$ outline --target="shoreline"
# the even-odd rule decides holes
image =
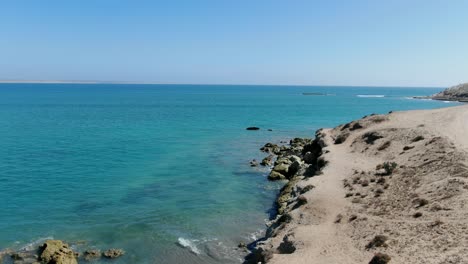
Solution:
[[[468,200],[465,184],[460,175],[468,175],[468,139],[463,139],[464,132],[468,130],[468,123],[464,121],[468,114],[468,106],[464,105],[431,110],[416,110],[368,116],[331,129],[319,129],[314,140],[301,139],[306,143],[300,146],[292,140],[290,146],[277,153],[277,161],[272,168],[270,179],[282,178],[274,172],[284,173],[288,181],[277,198],[278,214],[268,227],[265,236],[251,244],[251,252],[243,263],[307,263],[311,258],[316,263],[443,263],[454,260],[468,261],[468,254],[460,252],[466,246],[464,242],[457,244],[450,243],[444,248],[444,241],[456,241],[462,238],[456,233],[463,233],[464,213],[456,206]],[[299,169],[289,174],[281,159],[292,159]],[[310,166],[314,166],[313,173],[305,173]],[[440,235],[440,230],[449,230],[448,234]]]

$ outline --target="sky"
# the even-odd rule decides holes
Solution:
[[[299,0],[240,0],[230,1],[218,0],[152,1],[86,0],[74,1],[52,0],[0,0],[0,80],[83,80],[194,84],[268,84],[291,85],[424,86],[444,87],[468,81],[468,0],[391,0],[352,0],[305,1]]]

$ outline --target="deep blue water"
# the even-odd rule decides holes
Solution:
[[[0,199],[2,206],[0,213],[0,248],[20,248],[50,237],[71,242],[81,249],[91,247],[104,248],[115,247],[124,248],[128,254],[114,263],[214,263],[239,262],[243,254],[235,249],[240,241],[251,242],[254,236],[260,236],[280,185],[266,181],[265,170],[249,168],[248,160],[263,157],[258,149],[266,142],[306,136],[313,137],[315,130],[321,127],[330,127],[373,113],[385,113],[391,110],[419,109],[445,107],[451,105],[440,101],[414,100],[406,97],[432,94],[440,90],[435,88],[321,87],[163,85],[83,84],[0,84]],[[329,96],[303,96],[302,92],[322,92]],[[261,131],[245,131],[247,126],[260,126]],[[361,97],[357,95],[385,95],[385,97]],[[190,244],[192,249],[181,247],[186,243]]]

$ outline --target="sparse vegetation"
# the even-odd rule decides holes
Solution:
[[[397,167],[397,163],[393,162],[384,162],[383,164],[383,168],[386,172],[388,176],[389,175],[392,174],[396,167]]]
[[[414,146],[404,146],[403,149],[403,151],[406,151],[414,148]]]
[[[354,130],[363,128],[363,126],[359,123],[357,122],[353,124],[350,129],[352,131]]]
[[[342,144],[344,141],[345,143],[345,141],[349,135],[348,133],[343,133],[339,135],[335,138],[334,144]]]
[[[413,215],[414,218],[418,218],[422,216],[422,213],[421,212],[417,212],[414,214]]]
[[[379,134],[380,133],[374,132],[366,132],[362,137],[368,145],[369,144],[373,145],[375,141],[384,137]]]
[[[377,235],[366,245],[366,249],[370,249],[372,248],[386,246],[385,242],[388,240],[388,237],[387,237],[383,235]]]
[[[379,151],[381,151],[387,149],[391,144],[391,142],[389,141],[384,142],[381,146],[380,146],[376,149]]]
[[[420,136],[417,136],[410,141],[414,142],[417,142],[425,139],[423,136],[419,135]]]
[[[389,255],[381,253],[376,253],[369,263],[370,264],[386,264],[390,262],[391,258]]]

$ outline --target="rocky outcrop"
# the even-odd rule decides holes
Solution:
[[[468,102],[468,83],[464,83],[448,88],[445,90],[432,96],[431,98],[435,100],[455,101]]]
[[[269,248],[264,242],[277,235],[278,231],[285,227],[285,225],[292,221],[292,217],[289,212],[300,206],[307,204],[307,200],[302,194],[313,189],[315,186],[309,185],[300,188],[297,183],[306,178],[311,177],[319,173],[322,168],[326,163],[322,157],[322,149],[325,145],[323,138],[322,130],[317,130],[315,139],[299,138],[295,138],[290,141],[288,145],[279,146],[272,143],[268,143],[260,149],[268,153],[272,153],[266,159],[265,164],[276,156],[276,161],[267,179],[274,181],[279,180],[287,181],[281,189],[276,201],[277,217],[270,222],[265,237],[253,243],[255,247],[245,259],[245,263],[266,263],[274,253],[285,254],[293,253],[300,244],[299,242],[293,240],[293,235],[290,234],[284,237],[282,243],[276,248]]]
[[[40,248],[40,254],[39,258],[42,263],[49,264],[78,264],[75,253],[70,249],[68,245],[59,240],[47,240]]]

